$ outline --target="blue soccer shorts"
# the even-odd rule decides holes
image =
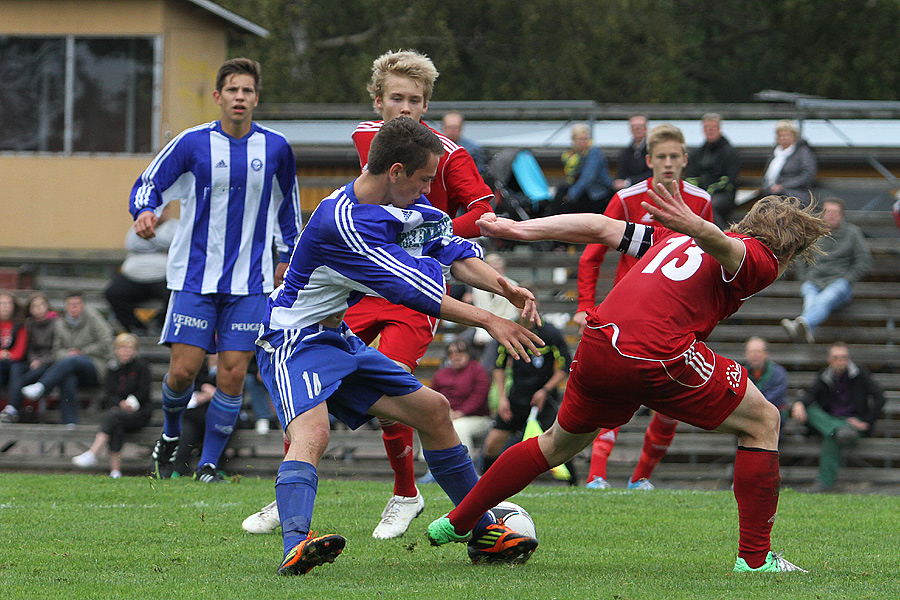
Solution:
[[[257,359],[260,375],[268,390],[283,428],[299,415],[326,401],[329,412],[353,430],[370,421],[369,408],[383,396],[403,396],[417,391],[423,386],[415,377],[377,350],[369,347],[343,323],[337,328],[326,328],[318,324],[295,330],[265,330],[258,340]]]
[[[160,343],[170,344],[175,343],[187,344],[205,349],[209,353],[232,350],[253,352],[265,313],[267,296],[263,294],[242,295],[220,294],[200,294],[183,291],[172,291],[164,326],[161,334]]]

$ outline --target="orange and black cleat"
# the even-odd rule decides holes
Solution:
[[[528,560],[538,545],[538,541],[532,537],[518,533],[501,523],[494,523],[474,535],[467,547],[468,556],[474,564],[485,563],[523,564]]]
[[[342,552],[346,542],[345,538],[339,535],[327,535],[315,537],[310,533],[306,539],[292,548],[287,554],[278,570],[279,575],[289,576],[306,574],[315,567],[327,563],[333,563],[338,555]]]

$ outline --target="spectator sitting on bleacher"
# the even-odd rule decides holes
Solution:
[[[794,320],[784,319],[780,322],[794,341],[804,340],[809,343],[815,343],[815,329],[834,311],[850,303],[852,299],[852,285],[866,274],[871,266],[871,253],[860,227],[844,221],[844,203],[840,198],[830,197],[823,200],[823,217],[829,229],[830,234],[819,239],[815,246],[822,252],[811,266],[799,261],[795,263],[798,277],[802,282],[800,289],[803,300],[802,314]]]
[[[50,309],[47,297],[42,292],[35,292],[29,298],[27,304],[28,316],[25,323],[26,346],[24,360],[12,364],[10,373],[8,403],[0,413],[0,422],[19,422],[23,402],[22,387],[37,381],[52,363],[53,357],[53,338],[57,313]]]
[[[488,176],[489,169],[484,150],[478,143],[471,139],[462,135],[465,120],[462,114],[456,111],[450,111],[443,116],[442,123],[442,130],[445,136],[457,144],[463,147],[470,155],[475,163],[476,167],[478,171],[489,185]]]
[[[55,322],[53,345],[54,361],[37,382],[21,388],[23,396],[31,400],[39,400],[56,387],[60,386],[60,406],[62,423],[74,426],[78,421],[78,392],[80,387],[97,386],[103,383],[107,363],[111,357],[113,342],[113,331],[109,322],[95,309],[85,305],[82,292],[75,291],[67,293],[65,314]]]
[[[109,450],[110,474],[111,478],[121,478],[121,453],[125,433],[137,431],[148,425],[152,416],[152,406],[150,396],[151,373],[148,364],[138,356],[138,337],[129,333],[121,333],[114,339],[114,358],[109,367],[106,377],[106,392],[101,408],[105,411],[100,428],[90,448],[83,453],[72,458],[72,462],[77,466],[87,468],[95,466],[98,462],[98,457],[107,446]]]
[[[851,361],[848,346],[840,341],[830,347],[828,360],[829,366],[819,373],[815,381],[802,398],[792,405],[791,418],[806,424],[822,436],[822,447],[816,481],[809,489],[810,493],[827,492],[833,487],[840,463],[841,453],[844,448],[855,443],[859,437],[871,435],[873,424],[880,414],[885,403],[885,398],[880,387],[866,368]]]
[[[721,133],[721,116],[716,113],[707,113],[701,118],[705,141],[698,149],[690,154],[690,160],[686,166],[685,180],[705,190],[710,194],[713,212],[713,220],[722,230],[727,229],[731,222],[731,215],[734,210],[738,176],[740,171],[740,157],[737,151]]]
[[[20,307],[12,294],[5,292],[0,292],[0,394],[5,384],[10,381],[10,376],[14,365],[24,359],[27,338],[27,334],[23,326]]]
[[[817,174],[817,165],[815,156],[807,142],[799,137],[799,131],[791,120],[781,120],[776,125],[776,145],[766,167],[759,197],[769,195],[794,196],[809,203],[812,199],[812,191]]]
[[[550,214],[571,213],[603,213],[613,193],[613,182],[608,171],[607,161],[601,148],[593,145],[590,125],[583,123],[573,125],[571,134],[572,147],[564,152],[561,157],[566,178],[565,183],[559,186],[552,204],[548,209]]]
[[[113,277],[104,292],[116,318],[126,331],[140,335],[148,333],[146,325],[135,313],[135,308],[147,300],[158,300],[161,307],[153,321],[161,328],[164,319],[170,293],[167,287],[166,274],[168,251],[178,226],[178,220],[170,218],[174,204],[167,204],[157,221],[154,238],[146,239],[139,237],[132,226],[127,233],[125,243],[128,254],[119,271]]]
[[[491,422],[488,395],[491,383],[490,377],[481,364],[472,359],[470,347],[462,341],[455,341],[448,345],[446,353],[447,364],[435,373],[430,387],[446,396],[449,401],[454,428],[472,456],[477,450],[474,445],[474,439],[486,435],[490,428]]]
[[[745,365],[750,379],[757,387],[767,400],[777,407],[784,417],[787,406],[788,375],[786,369],[781,365],[773,361],[769,357],[766,340],[758,336],[751,336],[745,343]]]
[[[647,179],[652,175],[652,171],[646,160],[648,152],[646,139],[648,124],[647,116],[640,114],[634,114],[629,119],[629,126],[632,137],[632,142],[620,151],[617,162],[616,177],[613,183],[614,192],[631,186]]]

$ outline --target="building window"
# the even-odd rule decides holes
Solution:
[[[0,151],[37,152],[65,152],[151,153],[153,148],[154,96],[154,68],[157,53],[155,39],[146,37],[42,37],[0,36],[0,81],[6,82],[0,88],[0,102],[5,116],[0,121]]]

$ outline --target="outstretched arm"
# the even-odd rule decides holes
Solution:
[[[533,323],[541,324],[537,309],[536,300],[531,291],[521,286],[513,285],[488,264],[479,258],[468,258],[454,261],[451,266],[451,273],[456,279],[473,287],[503,296],[518,308],[522,309],[521,317]]]
[[[538,346],[543,346],[544,342],[533,332],[512,321],[499,317],[485,310],[455,299],[448,295],[443,295],[440,310],[440,317],[444,319],[465,325],[481,327],[506,348],[515,359],[523,359],[530,363],[529,354],[538,354]]]
[[[493,214],[485,214],[477,222],[483,235],[505,239],[527,241],[554,240],[575,243],[601,243],[614,248],[618,247],[625,231],[625,222],[607,217],[600,214],[587,213],[579,214],[558,215],[523,221],[516,221],[497,217]]]
[[[648,193],[654,204],[642,202],[642,206],[661,224],[671,230],[691,236],[700,248],[719,262],[726,271],[733,274],[738,270],[744,258],[745,245],[737,239],[726,236],[717,226],[696,214],[685,204],[677,187],[674,194],[670,193],[662,184],[658,184],[655,189],[648,189]]]

